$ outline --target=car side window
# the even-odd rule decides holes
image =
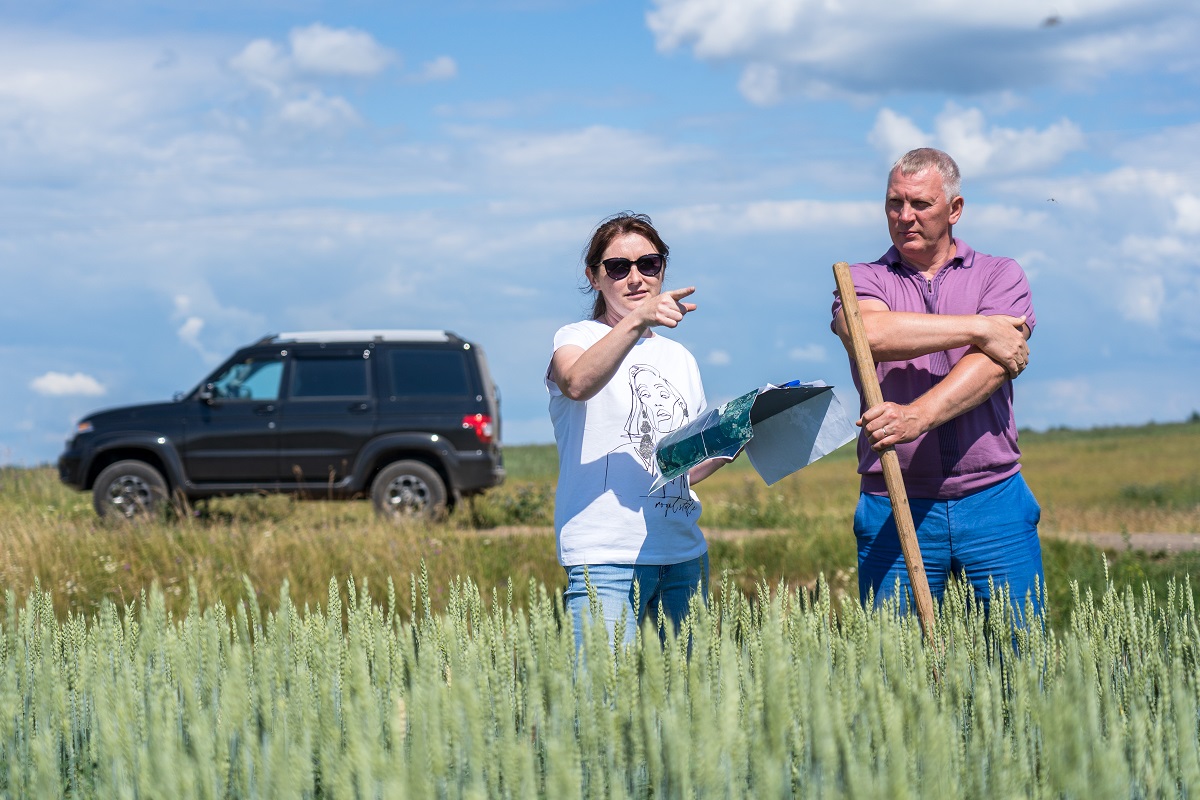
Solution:
[[[395,349],[390,352],[391,396],[473,395],[465,354],[460,350],[410,349]]]
[[[251,357],[231,365],[211,383],[213,396],[221,399],[263,401],[278,400],[284,363],[278,358],[267,358]]]
[[[333,397],[363,397],[369,395],[368,374],[369,361],[360,355],[349,357],[329,357],[309,358],[297,357],[293,361],[290,389],[290,397],[294,399]]]

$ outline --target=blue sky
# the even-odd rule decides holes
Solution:
[[[542,378],[554,330],[586,313],[579,253],[598,220],[624,208],[650,213],[673,251],[667,285],[695,285],[698,308],[674,334],[698,356],[711,403],[793,377],[850,386],[844,350],[828,328],[833,261],[871,260],[888,248],[882,201],[887,168],[908,147],[930,145],[948,150],[963,167],[966,209],[955,232],[980,251],[1017,257],[1030,275],[1038,318],[1030,367],[1016,382],[1018,423],[1035,429],[1180,420],[1200,408],[1200,28],[1200,6],[1181,0],[1067,0],[973,4],[757,0],[338,2],[0,2],[0,463],[31,465],[55,460],[74,421],[97,408],[162,399],[190,388],[234,348],[283,329],[350,328],[447,328],[484,345],[502,394],[506,443],[552,442]]]

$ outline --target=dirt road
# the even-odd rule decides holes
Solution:
[[[1161,533],[1145,532],[1124,534],[1120,533],[1110,533],[1041,532],[1042,538],[1055,538],[1088,543],[1105,550],[1120,551],[1129,549],[1141,551],[1175,553],[1200,550],[1200,533]]]
[[[1043,530],[1040,535],[1044,538],[1053,538],[1088,543],[1105,550],[1120,551],[1130,549],[1149,552],[1165,552],[1171,554],[1187,551],[1200,550],[1200,533],[1177,533],[1143,532],[1125,534],[1110,532],[1060,532]],[[749,537],[790,533],[785,529],[716,529],[704,528],[705,536],[711,540],[735,540]],[[515,536],[553,533],[552,529],[540,527],[506,526],[478,531],[481,536]]]

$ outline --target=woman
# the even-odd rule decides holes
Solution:
[[[675,626],[685,617],[691,595],[708,588],[707,545],[697,523],[702,507],[690,488],[726,462],[715,459],[702,463],[658,491],[650,492],[658,473],[652,450],[661,438],[704,410],[705,398],[696,361],[684,347],[652,329],[676,327],[697,305],[685,301],[695,287],[662,292],[669,250],[646,215],[625,213],[610,218],[598,225],[584,254],[584,273],[594,297],[592,319],[566,325],[557,332],[546,380],[560,461],[555,514],[559,559],[568,575],[565,603],[574,620],[577,648],[582,642],[582,628],[589,604],[588,583],[594,588],[610,638],[623,615],[626,619],[625,642],[633,642],[636,628],[648,614],[655,619],[659,604]]]

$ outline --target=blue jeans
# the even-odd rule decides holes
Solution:
[[[989,577],[998,589],[1007,583],[1017,620],[1023,623],[1026,597],[1032,601],[1035,614],[1040,616],[1042,606],[1035,589],[1035,579],[1044,588],[1044,574],[1037,528],[1040,517],[1040,507],[1019,472],[998,484],[957,500],[936,500],[912,498],[909,502],[932,598],[942,600],[949,577],[965,574],[985,610],[990,604]],[[911,589],[888,496],[861,494],[854,521],[858,550],[860,598],[865,605],[869,592],[874,591],[876,607],[895,594],[896,578],[900,578],[901,609],[906,612]]]
[[[576,651],[582,647],[584,619],[590,619],[590,607],[587,583],[592,586],[599,604],[599,609],[611,641],[618,622],[624,614],[625,624],[623,643],[634,643],[636,630],[647,617],[657,623],[660,601],[664,613],[676,630],[687,614],[690,599],[699,591],[702,601],[706,600],[709,574],[709,561],[706,553],[696,559],[672,565],[642,565],[596,564],[586,565],[587,582],[583,565],[566,567],[568,582],[564,595],[564,604],[573,619]],[[638,607],[634,608],[635,582],[639,588]]]

